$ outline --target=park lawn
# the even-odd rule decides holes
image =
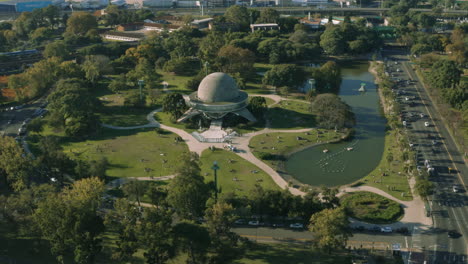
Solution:
[[[259,243],[254,245],[252,249],[248,249],[244,257],[233,262],[236,264],[281,264],[285,263],[304,264],[339,264],[350,263],[350,257],[344,252],[334,251],[333,254],[325,254],[311,248],[311,246],[306,244],[282,243]]]
[[[270,154],[283,156],[284,159],[289,154],[300,149],[326,142],[339,140],[343,135],[333,130],[317,129],[312,129],[307,132],[300,132],[286,133],[282,132],[266,133],[258,135],[252,138],[249,143],[249,147],[254,155],[265,162],[271,167],[277,170],[281,169],[282,165],[282,160],[267,160],[261,158],[262,153],[266,153]],[[302,139],[298,139],[299,136]]]
[[[271,89],[265,89],[262,83],[263,75],[265,73],[273,67],[274,65],[270,64],[260,63],[256,63],[255,62],[254,67],[255,74],[247,80],[246,85],[246,89],[244,89],[244,91],[249,93],[266,94],[272,94],[273,90]]]
[[[177,165],[177,161],[181,153],[188,152],[188,148],[186,144],[182,142],[176,143],[173,139],[177,136],[169,132],[159,135],[155,133],[152,129],[146,129],[115,131],[109,131],[109,129],[105,129],[102,135],[96,138],[87,140],[80,142],[70,142],[63,145],[65,153],[69,154],[74,159],[92,160],[102,157],[106,157],[111,165],[106,172],[108,177],[139,177],[152,176],[156,177],[174,174]]]
[[[345,209],[348,215],[359,220],[375,224],[386,224],[395,222],[399,220],[403,217],[404,211],[400,204],[383,196],[370,192],[353,192],[345,195],[340,198],[340,203]]]
[[[310,128],[315,125],[315,121],[314,116],[310,113],[309,108],[310,104],[309,102],[305,102],[289,100],[283,100],[269,108],[268,107],[267,118],[270,123],[270,128],[281,129],[295,129]]]
[[[393,131],[386,131],[384,152],[381,160],[378,166],[373,171],[363,178],[352,185],[358,185],[363,184],[375,187],[384,191],[396,198],[405,201],[409,201],[413,199],[408,180],[407,175],[404,171],[404,163],[395,159],[401,158],[401,150],[396,146],[397,140]],[[391,162],[388,161],[387,156],[391,153],[395,160]],[[387,176],[381,176],[385,172]],[[397,173],[401,171],[401,174]]]
[[[240,196],[247,195],[251,189],[253,189],[255,184],[261,185],[264,189],[279,190],[279,188],[269,175],[255,165],[246,160],[245,160],[234,153],[226,150],[218,149],[214,151],[207,149],[201,154],[201,168],[202,174],[205,178],[206,182],[210,181],[214,181],[214,176],[212,168],[214,161],[217,161],[218,165],[221,168],[217,171],[218,181],[218,185],[221,190],[221,195],[227,193],[234,192]]]
[[[163,87],[162,82],[166,82],[169,84],[167,88],[171,91],[174,92],[179,92],[184,94],[188,94],[192,92],[194,92],[193,91],[186,89],[186,84],[189,80],[193,78],[195,76],[181,76],[166,72],[158,70],[157,73],[162,76],[160,77],[161,83],[161,88]]]

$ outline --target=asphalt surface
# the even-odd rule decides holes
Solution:
[[[407,127],[410,137],[410,142],[414,144],[413,148],[416,150],[418,165],[421,170],[427,170],[424,161],[428,160],[430,165],[435,169],[436,173],[429,178],[435,185],[435,193],[430,199],[429,204],[431,208],[434,225],[432,229],[419,232],[419,239],[412,238],[413,247],[424,249],[428,252],[427,257],[428,263],[467,263],[468,213],[465,181],[468,182],[467,168],[450,135],[443,123],[442,118],[433,105],[427,93],[404,53],[399,51],[385,51],[383,55],[387,57],[386,65],[389,72],[394,78],[403,80],[396,90],[405,92],[397,97],[402,106],[403,119],[407,121]],[[462,235],[457,238],[449,238],[447,232],[451,230],[455,230]],[[453,191],[453,185],[462,186],[463,191],[457,194]],[[450,173],[448,168],[452,168],[455,172]],[[411,85],[404,81],[412,80]],[[429,122],[429,126],[425,126],[425,122]],[[419,116],[422,112],[424,117]]]
[[[39,99],[29,104],[25,104],[21,109],[6,110],[7,107],[5,106],[0,109],[0,135],[2,134],[15,137],[18,136],[18,132],[20,128],[23,124],[28,118],[33,118],[35,113],[44,103],[46,99]]]

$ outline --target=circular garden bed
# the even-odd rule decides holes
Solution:
[[[352,192],[341,197],[340,201],[349,216],[365,222],[377,224],[383,224],[395,222],[402,218],[404,211],[400,204],[394,201],[374,193],[368,192]]]

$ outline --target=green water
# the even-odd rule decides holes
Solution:
[[[380,111],[379,99],[374,81],[373,75],[368,72],[368,62],[353,62],[355,63],[342,65],[342,74],[343,80],[341,86],[339,95],[345,102],[351,106],[356,118],[356,133],[354,139],[351,141],[312,147],[296,153],[291,156],[286,163],[286,171],[295,178],[301,182],[316,186],[320,185],[331,186],[336,186],[351,183],[369,174],[379,163],[382,156],[384,145],[385,127],[386,121]],[[366,83],[366,92],[362,94],[358,91],[362,83]],[[347,147],[352,147],[353,151],[346,151]],[[323,153],[323,149],[328,149],[329,153]]]

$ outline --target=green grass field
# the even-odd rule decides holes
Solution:
[[[206,178],[206,181],[210,181],[214,180],[214,176],[212,168],[213,162],[217,161],[220,168],[217,173],[218,177],[218,185],[221,189],[222,193],[234,192],[239,195],[247,195],[256,183],[260,185],[265,189],[280,189],[273,181],[269,175],[255,165],[247,161],[230,151],[217,149],[214,152],[210,150],[206,150],[202,153],[201,160],[202,175]]]
[[[341,197],[340,201],[342,206],[346,209],[347,213],[352,217],[369,223],[380,224],[386,224],[395,222],[402,218],[404,212],[402,207],[398,203],[394,201],[374,193],[368,192],[352,192],[354,193],[349,193]]]
[[[188,76],[182,76],[174,75],[173,73],[169,73],[161,71],[157,71],[157,73],[161,75],[161,83],[165,81],[169,84],[168,89],[174,92],[180,92],[184,94],[187,94],[193,92],[193,91],[186,89],[185,85],[186,85],[187,81],[193,78],[194,77]],[[161,85],[161,89],[163,87],[162,83]]]
[[[310,103],[306,102],[302,102],[289,100],[282,100],[281,102],[269,108],[267,113],[267,117],[270,122],[270,127],[278,129],[293,129],[310,128],[315,125],[315,121],[314,116],[310,113],[309,108]]]
[[[178,159],[181,153],[188,152],[188,148],[186,144],[182,142],[176,143],[174,139],[176,135],[165,130],[160,136],[153,129],[121,130],[103,129],[100,135],[78,142],[69,140],[60,133],[53,132],[50,128],[46,127],[46,130],[40,135],[51,135],[62,136],[61,140],[64,152],[73,159],[94,160],[102,157],[106,157],[110,164],[106,174],[110,177],[143,177],[152,176],[156,177],[174,174]],[[37,148],[36,137],[33,133],[29,140],[33,153],[37,153]]]
[[[403,162],[397,160],[401,156],[401,152],[398,146],[395,145],[398,143],[393,132],[387,132],[385,139],[385,146],[381,161],[375,169],[365,177],[355,183],[356,184],[364,184],[378,188],[401,200],[408,201],[413,199],[410,189],[406,173],[404,173],[404,166]],[[395,160],[391,162],[388,161],[387,156],[391,154]],[[384,171],[387,176],[381,176]],[[403,192],[405,196],[401,196]]]
[[[250,140],[249,145],[250,149],[257,158],[261,159],[261,153],[265,153],[277,155],[286,155],[298,149],[306,147],[321,142],[339,139],[341,135],[333,130],[313,129],[308,132],[280,133],[267,133],[255,136]],[[283,162],[276,160],[262,160],[273,168],[280,169],[281,163]],[[299,136],[301,139],[297,140]]]

